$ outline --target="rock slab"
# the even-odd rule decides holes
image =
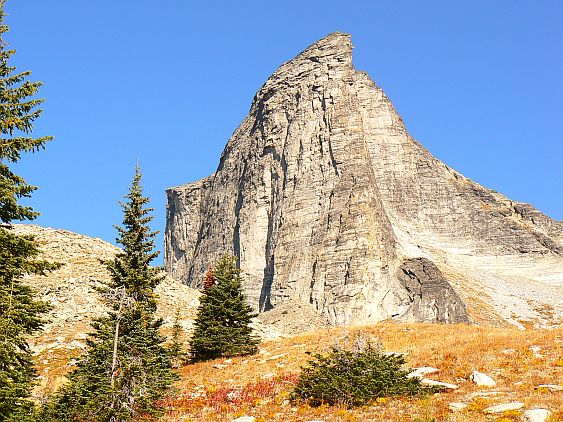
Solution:
[[[524,403],[520,402],[512,402],[510,403],[504,403],[489,407],[483,410],[484,413],[489,414],[499,414],[507,411],[511,411],[518,410],[524,407]]]
[[[431,367],[419,367],[417,368],[413,368],[411,372],[407,375],[408,378],[412,378],[414,377],[422,379],[426,375],[436,373],[441,371],[437,368]]]
[[[420,382],[424,385],[441,387],[445,389],[455,389],[460,388],[455,384],[447,383],[434,380],[426,378],[422,378]]]

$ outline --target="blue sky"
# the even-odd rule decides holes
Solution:
[[[40,188],[29,202],[43,214],[36,223],[115,241],[114,224],[120,224],[122,216],[118,203],[130,184],[137,158],[143,171],[145,191],[156,209],[153,229],[165,230],[165,188],[203,178],[214,171],[225,143],[247,113],[254,94],[278,66],[333,30],[352,34],[355,67],[366,72],[384,89],[402,116],[410,133],[437,157],[470,178],[513,199],[528,202],[555,219],[563,220],[563,4],[560,0],[382,1],[217,1],[213,2],[170,0],[113,0],[83,1],[7,0],[8,43],[18,51],[11,62],[21,70],[32,69],[34,80],[43,80],[44,113],[36,125],[36,135],[52,134],[56,138],[46,150],[26,157],[15,170]],[[156,242],[162,250],[162,233]]]

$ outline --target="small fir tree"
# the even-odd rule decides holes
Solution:
[[[422,385],[420,379],[415,377],[407,377],[410,371],[404,368],[406,361],[404,355],[394,354],[386,354],[378,347],[373,345],[360,333],[353,337],[353,344],[352,348],[334,347],[327,353],[308,353],[313,357],[302,370],[299,380],[290,396],[291,400],[295,402],[305,402],[313,406],[342,404],[350,407],[369,405],[378,398],[396,396],[412,396],[428,394],[441,391],[440,387]]]
[[[47,136],[36,138],[30,137],[34,122],[42,112],[37,107],[45,100],[33,98],[41,86],[41,82],[30,82],[26,80],[30,75],[30,71],[15,73],[15,67],[9,65],[8,61],[15,51],[7,48],[3,35],[8,31],[8,26],[4,24],[4,2],[0,0],[0,421],[11,420],[24,420],[34,406],[29,398],[36,374],[27,340],[28,336],[40,329],[44,323],[42,316],[51,308],[46,302],[35,300],[36,294],[33,289],[22,282],[23,276],[27,274],[43,274],[47,271],[57,269],[59,265],[35,259],[40,253],[32,236],[19,236],[13,233],[11,222],[35,219],[39,215],[31,207],[19,205],[18,201],[22,198],[29,198],[36,187],[30,185],[21,177],[12,172],[8,164],[19,161],[22,153],[39,151],[52,137]]]
[[[123,246],[123,251],[106,264],[112,280],[100,291],[112,309],[108,316],[96,319],[92,325],[95,330],[88,339],[86,355],[77,363],[77,369],[70,374],[70,383],[61,390],[56,399],[44,407],[41,416],[42,420],[74,420],[119,421],[137,420],[147,414],[155,414],[155,402],[169,390],[177,375],[172,371],[170,352],[162,345],[165,339],[158,331],[164,321],[155,317],[156,301],[154,290],[163,277],[158,270],[149,265],[159,252],[153,252],[155,232],[151,232],[147,224],[153,219],[148,213],[153,210],[145,207],[150,199],[143,197],[140,182],[141,176],[138,167],[125,203],[121,203],[124,213],[123,227],[116,227],[119,235],[116,241]]]
[[[236,266],[236,258],[225,256],[217,263],[214,269],[206,274],[205,285],[200,301],[196,318],[194,332],[189,342],[191,361],[198,361],[256,353],[259,340],[252,335],[251,320],[255,317],[250,306],[246,303],[242,288],[242,282],[240,271]]]

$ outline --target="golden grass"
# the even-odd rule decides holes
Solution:
[[[535,389],[540,384],[560,384],[563,379],[563,328],[522,331],[515,329],[464,325],[396,324],[386,323],[367,327],[337,328],[281,340],[262,343],[259,355],[182,366],[177,394],[163,401],[167,409],[162,421],[170,422],[187,421],[228,421],[242,415],[253,415],[259,421],[414,421],[418,418],[422,421],[462,421],[519,420],[521,412],[511,412],[493,417],[484,414],[482,409],[496,404],[514,401],[525,402],[525,409],[544,407],[553,411],[550,421],[563,421],[563,393]],[[459,389],[423,398],[406,399],[398,398],[380,400],[372,406],[350,409],[342,407],[328,407],[312,408],[306,405],[293,405],[287,400],[300,368],[308,359],[305,351],[323,351],[338,343],[342,344],[350,333],[359,329],[375,341],[380,342],[387,351],[406,352],[409,367],[433,366],[441,370],[429,378],[459,385]],[[473,369],[487,373],[498,382],[494,389],[478,388],[467,378]],[[470,404],[465,410],[453,413],[449,409],[450,402],[464,402]],[[499,394],[479,398],[475,392],[494,391]],[[530,350],[530,346],[540,346],[540,355]]]

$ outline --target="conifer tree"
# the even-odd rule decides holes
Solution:
[[[242,288],[242,279],[234,257],[224,256],[217,264],[214,269],[207,272],[205,279],[204,288],[195,322],[194,332],[189,343],[192,362],[211,359],[256,353],[259,340],[252,335],[251,320],[255,316],[250,306],[246,303]]]
[[[49,303],[35,299],[36,293],[21,281],[25,274],[43,274],[47,271],[56,269],[59,265],[35,259],[40,252],[32,236],[19,236],[13,233],[11,223],[15,221],[34,220],[38,214],[31,207],[18,204],[18,200],[29,197],[36,187],[30,185],[21,177],[12,172],[8,164],[18,162],[24,152],[34,152],[44,148],[45,143],[52,139],[50,136],[35,138],[31,137],[34,121],[41,115],[41,110],[37,108],[44,100],[33,98],[41,86],[41,82],[31,82],[26,80],[32,72],[28,71],[19,73],[7,62],[16,51],[8,49],[4,37],[9,27],[4,24],[4,2],[0,0],[0,421],[11,420],[25,420],[33,405],[29,398],[36,373],[27,341],[27,337],[41,328],[44,323],[42,315],[50,309]]]
[[[106,263],[112,280],[99,290],[112,309],[109,315],[96,319],[92,325],[95,330],[88,339],[86,355],[77,363],[77,369],[70,374],[70,383],[59,392],[54,401],[44,406],[41,416],[41,420],[75,420],[118,421],[139,420],[143,415],[155,413],[155,402],[167,392],[176,376],[171,367],[170,352],[163,346],[164,338],[158,331],[164,321],[155,317],[157,304],[154,289],[163,277],[158,269],[150,266],[151,261],[158,256],[158,252],[153,252],[155,232],[151,232],[148,226],[153,217],[148,214],[153,210],[145,207],[150,200],[142,195],[141,176],[138,166],[125,203],[121,203],[124,214],[123,227],[116,227],[118,234],[117,242],[124,247],[114,260]]]

